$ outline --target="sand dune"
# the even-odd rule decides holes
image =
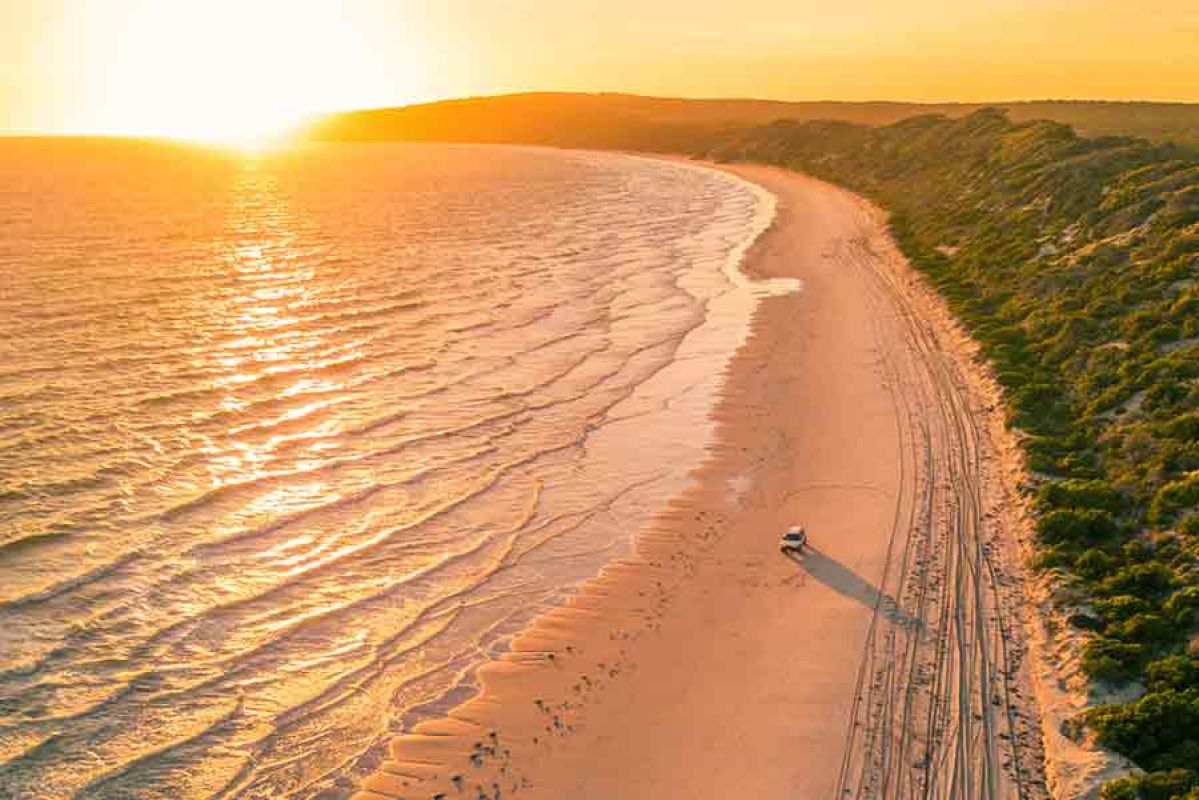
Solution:
[[[366,783],[358,798],[714,798],[1046,798],[1039,730],[1028,674],[1020,615],[1022,590],[1012,484],[999,411],[964,336],[894,249],[880,211],[847,192],[805,177],[766,168],[737,167],[733,170],[777,193],[780,216],[749,257],[747,270],[762,277],[800,277],[804,292],[763,301],[750,339],[731,365],[718,412],[718,443],[690,489],[640,538],[637,556],[612,566],[514,641],[510,653],[480,670],[481,695],[393,743],[390,760]],[[814,547],[794,560],[778,553],[777,536],[793,521],[807,524]]]

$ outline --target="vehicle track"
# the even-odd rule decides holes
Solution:
[[[896,510],[876,603],[863,652],[835,797],[886,800],[983,800],[1048,798],[1032,701],[1024,695],[1018,582],[1012,579],[1006,553],[1015,540],[995,508],[995,493],[988,491],[988,466],[992,445],[982,430],[962,364],[942,344],[932,323],[922,312],[919,293],[902,274],[902,258],[860,205],[858,233],[826,255],[840,268],[857,270],[864,281],[880,353],[880,369],[894,403],[901,452]]]

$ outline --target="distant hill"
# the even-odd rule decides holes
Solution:
[[[914,116],[933,114],[961,117],[988,106],[1006,110],[1014,122],[1046,119],[1070,125],[1084,136],[1124,135],[1199,146],[1199,104],[1120,102],[1047,101],[985,104],[927,104],[892,102],[792,102],[744,99],[670,99],[621,94],[531,93],[452,100],[425,104],[333,114],[315,121],[307,135],[320,140],[353,141],[386,141],[390,140],[527,143],[610,149],[691,150],[703,146],[709,138],[733,128],[758,125],[782,119],[841,121],[873,126],[886,125]]]

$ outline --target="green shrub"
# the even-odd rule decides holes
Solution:
[[[1194,772],[1189,769],[1178,768],[1166,771],[1154,772],[1138,777],[1136,780],[1139,797],[1145,800],[1177,800],[1191,787],[1196,785],[1196,777]]]
[[[1049,384],[1028,384],[1018,390],[1013,399],[1015,407],[1024,421],[1031,427],[1039,427],[1044,423],[1060,415],[1062,411],[1062,398],[1060,388]]]
[[[1123,778],[1110,782],[1104,786],[1100,794],[1101,800],[1199,800],[1199,781],[1192,770],[1180,769],[1163,772],[1157,772]]]
[[[1043,571],[1054,569],[1069,569],[1074,562],[1074,557],[1068,549],[1059,547],[1046,547],[1032,556],[1031,565],[1034,570]]]
[[[1107,575],[1112,568],[1114,560],[1109,554],[1096,548],[1090,548],[1081,555],[1074,563],[1074,569],[1080,575],[1091,580],[1097,580]]]
[[[1199,763],[1199,742],[1195,741],[1199,733],[1199,690],[1190,689],[1185,691],[1168,690],[1150,693],[1133,703],[1119,706],[1102,706],[1093,710],[1088,716],[1088,721],[1104,745],[1128,756],[1151,770],[1165,770],[1189,767]],[[1197,760],[1184,760],[1192,757]]]
[[[1186,397],[1189,389],[1183,384],[1173,381],[1168,381],[1163,383],[1156,384],[1146,391],[1143,404],[1143,408],[1151,412],[1157,413],[1170,410],[1178,406]]]
[[[1165,445],[1162,450],[1162,466],[1167,472],[1175,474],[1199,471],[1199,443],[1191,442],[1172,442]]]
[[[1133,777],[1128,777],[1109,782],[1103,788],[1100,795],[1101,800],[1142,800],[1138,788],[1140,779]]]
[[[1166,771],[1150,773],[1141,777],[1139,789],[1142,797],[1146,800],[1175,800],[1190,788],[1197,785],[1195,773],[1190,769],[1178,768]]]
[[[1129,595],[1117,595],[1112,597],[1097,600],[1095,604],[1097,610],[1107,619],[1119,621],[1126,620],[1137,614],[1143,613],[1150,608],[1149,602],[1142,598]]]
[[[1146,686],[1151,692],[1158,692],[1168,690],[1184,690],[1199,684],[1199,666],[1189,657],[1176,654],[1153,661],[1145,668]]]
[[[1174,586],[1176,581],[1176,576],[1170,567],[1159,562],[1135,564],[1121,568],[1100,584],[1100,590],[1109,595],[1128,594],[1150,597],[1162,594]]]
[[[1122,550],[1122,554],[1125,560],[1129,564],[1140,564],[1151,560],[1154,554],[1154,550],[1148,542],[1140,539],[1132,539],[1124,543]]]
[[[1110,512],[1098,509],[1057,509],[1041,516],[1037,525],[1041,541],[1048,544],[1074,543],[1079,545],[1096,543],[1112,537],[1119,529]]]
[[[1159,614],[1145,613],[1137,613],[1125,620],[1111,624],[1105,630],[1105,635],[1127,642],[1156,646],[1168,644],[1177,638],[1178,630],[1167,618]]]
[[[1174,592],[1163,605],[1164,612],[1172,618],[1174,622],[1179,628],[1188,629],[1194,626],[1199,615],[1199,586],[1191,585]]]
[[[1106,511],[1113,515],[1121,513],[1126,504],[1125,497],[1106,481],[1097,480],[1068,479],[1059,481],[1051,481],[1044,484],[1039,491],[1037,501],[1039,509],[1046,512],[1056,509],[1096,509]]]
[[[1194,509],[1199,503],[1199,473],[1193,473],[1182,479],[1170,482],[1162,486],[1155,495],[1151,503],[1150,510],[1151,518],[1159,524],[1169,522],[1178,516],[1184,510]]]
[[[1121,642],[1099,636],[1085,644],[1081,661],[1081,668],[1090,678],[1120,684],[1130,681],[1138,674],[1145,655],[1145,648],[1142,644]]]
[[[1199,441],[1199,412],[1192,412],[1177,417],[1159,426],[1160,435],[1173,439],[1187,441]]]

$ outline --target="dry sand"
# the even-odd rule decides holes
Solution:
[[[365,784],[358,800],[509,797],[632,800],[638,798],[1045,798],[1040,738],[1022,636],[1022,579],[1011,493],[1019,471],[1005,468],[1002,418],[969,342],[893,247],[880,211],[848,192],[794,173],[760,167],[729,167],[779,196],[779,217],[746,261],[755,276],[801,278],[803,292],[762,302],[750,338],[732,362],[717,411],[718,443],[690,489],[638,540],[637,555],[611,567],[513,641],[511,652],[480,670],[480,696],[392,743],[390,759]],[[800,559],[780,555],[777,536],[795,521],[807,525],[814,547]]]

